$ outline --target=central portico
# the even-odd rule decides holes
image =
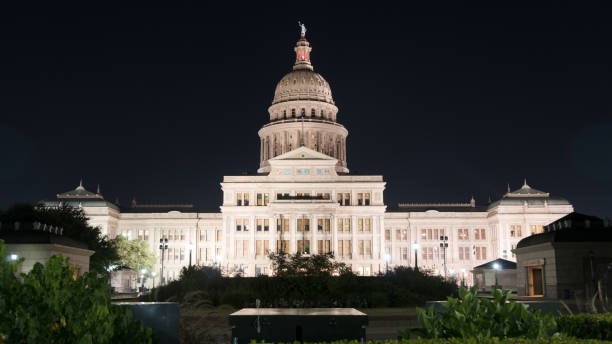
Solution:
[[[337,259],[348,264],[355,270],[366,274],[381,271],[381,255],[384,250],[384,217],[385,209],[383,198],[385,183],[380,175],[368,176],[340,174],[336,171],[337,159],[305,147],[299,148],[268,160],[270,172],[265,174],[234,176],[226,176],[221,184],[224,195],[224,203],[222,208],[224,231],[228,233],[226,246],[230,250],[223,255],[228,259],[227,269],[230,274],[241,271],[258,274],[269,272],[270,261],[267,257],[270,252],[300,253],[305,254],[334,253]]]

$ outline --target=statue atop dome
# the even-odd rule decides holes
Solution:
[[[305,37],[306,32],[306,28],[304,24],[300,21],[298,21],[299,27],[300,25],[301,33],[301,37]]]

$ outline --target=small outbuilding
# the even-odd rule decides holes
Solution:
[[[36,263],[46,264],[47,259],[54,255],[60,254],[64,257],[70,259],[69,264],[75,268],[75,273],[80,275],[89,271],[89,262],[90,258],[95,252],[88,249],[86,244],[64,236],[62,228],[47,225],[36,222],[32,223],[25,223],[16,222],[12,223],[0,223],[0,239],[4,241],[6,250],[9,255],[9,258],[15,260],[23,258],[24,260],[20,267],[20,272],[29,272]]]
[[[581,299],[593,295],[598,288],[609,289],[612,284],[608,282],[612,277],[612,228],[608,222],[596,217],[577,213],[572,213],[544,227],[543,233],[530,236],[521,240],[513,251],[516,255],[517,261],[517,274],[516,283],[518,294],[524,296],[540,297],[550,299]]]
[[[480,291],[491,291],[493,287],[497,286],[497,288],[505,290],[515,290],[516,286],[516,263],[503,259],[499,258],[475,267],[472,271],[474,283],[479,286]]]

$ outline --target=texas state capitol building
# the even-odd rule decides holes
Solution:
[[[276,88],[273,101],[269,109],[269,122],[260,129],[260,165],[256,175],[224,176],[222,184],[223,202],[219,212],[201,212],[192,205],[146,205],[133,202],[128,206],[121,206],[105,200],[101,194],[87,191],[82,184],[74,190],[57,195],[57,200],[45,202],[50,206],[66,203],[82,207],[94,226],[98,226],[110,237],[123,235],[131,239],[145,240],[158,255],[156,270],[158,285],[161,266],[160,238],[168,238],[168,249],[164,255],[164,274],[167,280],[178,278],[181,268],[188,265],[191,251],[193,264],[219,266],[226,275],[240,273],[247,277],[272,273],[268,253],[279,251],[310,254],[333,252],[336,259],[346,263],[358,274],[371,275],[396,266],[414,266],[416,250],[419,268],[430,269],[433,273],[444,274],[444,251],[440,247],[440,236],[448,236],[446,273],[470,283],[472,267],[499,257],[514,260],[511,250],[521,238],[542,231],[543,226],[573,211],[572,205],[566,200],[532,188],[525,183],[519,190],[509,191],[500,199],[485,205],[476,205],[474,199],[467,203],[445,204],[401,204],[389,210],[384,201],[385,182],[382,175],[358,175],[350,173],[347,162],[346,142],[348,131],[338,120],[338,111],[328,82],[314,70],[310,60],[311,45],[302,34],[295,47],[296,59],[293,69],[281,79]]]

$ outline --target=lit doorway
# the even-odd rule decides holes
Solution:
[[[529,296],[544,296],[543,279],[543,266],[533,266],[528,268],[529,274]]]

